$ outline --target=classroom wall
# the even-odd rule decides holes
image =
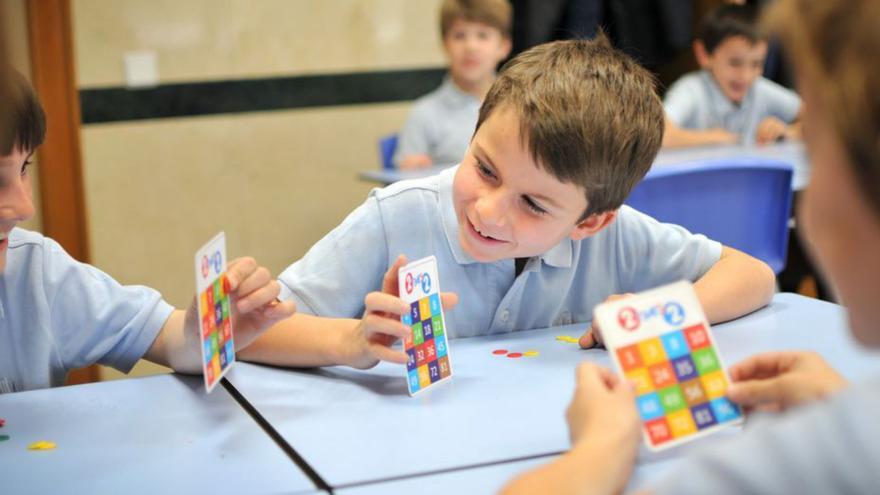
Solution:
[[[401,127],[411,101],[85,124],[82,130],[83,167],[92,262],[124,283],[146,284],[160,290],[175,306],[187,305],[194,291],[193,256],[196,249],[220,229],[226,231],[230,256],[253,255],[276,274],[301,255],[363,200],[372,186],[355,178],[360,170],[378,168],[377,139]],[[77,79],[80,90],[125,86],[122,57],[130,50],[153,50],[157,53],[160,84],[441,67],[444,63],[435,19],[440,0],[335,0],[327,3],[310,0],[155,0],[72,0]],[[139,366],[137,373],[160,371]],[[119,375],[107,371],[108,379]]]
[[[31,70],[27,24],[27,14],[25,0],[2,0],[2,11],[0,17],[0,32],[5,37],[6,45],[9,51],[10,63],[30,81]],[[39,166],[39,158],[37,155],[30,170],[33,190],[33,200],[37,206],[35,215],[31,220],[21,223],[21,227],[31,230],[40,231],[42,227],[39,205],[41,200],[37,167]]]

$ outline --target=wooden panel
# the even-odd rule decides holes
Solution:
[[[41,208],[44,234],[56,240],[77,260],[89,262],[89,255],[81,167],[80,138],[80,113],[73,55],[70,0],[29,0],[27,4],[29,36],[31,54],[32,80],[47,115],[47,139],[39,151],[39,176],[41,187]],[[68,378],[68,383],[83,383],[99,380],[97,365],[72,372]]]

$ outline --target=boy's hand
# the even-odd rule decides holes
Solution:
[[[226,276],[227,284],[226,290],[230,295],[231,310],[233,322],[234,339],[236,351],[248,346],[264,331],[274,324],[294,314],[296,307],[292,301],[280,302],[276,299],[280,292],[280,286],[265,267],[259,266],[253,258],[246,257],[233,260],[228,264]],[[193,336],[198,343],[199,330],[197,302],[195,297],[185,316],[185,331],[188,336]],[[197,349],[201,345],[197,343]]]
[[[748,408],[757,408],[765,410],[783,410],[809,402],[825,398],[847,386],[847,381],[832,368],[815,352],[777,352],[757,355],[731,367],[730,373],[733,383],[727,394],[731,400]]]
[[[707,139],[706,145],[710,143],[720,145],[733,145],[739,143],[740,139],[739,135],[722,128],[714,128],[701,132]]]
[[[621,380],[609,370],[590,363],[581,363],[576,370],[576,389],[566,414],[572,446],[582,442],[595,442],[597,437],[612,437],[622,449],[636,449],[639,441],[640,433],[640,421],[635,402],[635,393],[631,384]],[[615,456],[624,455],[616,451]]]
[[[594,319],[589,330],[582,335],[579,340],[579,346],[584,349],[589,349],[595,347],[604,347],[604,342],[601,334],[601,330],[598,326],[597,322]],[[624,294],[615,294],[608,297],[604,302],[609,302],[633,296],[632,292]]]
[[[788,128],[784,122],[777,118],[771,116],[763,119],[759,124],[756,131],[756,140],[757,144],[769,144],[786,137]]]
[[[401,316],[409,312],[411,307],[399,297],[398,271],[408,262],[404,255],[400,255],[384,276],[382,291],[369,293],[365,298],[365,314],[355,329],[354,344],[356,348],[353,360],[347,364],[357,369],[369,369],[382,360],[404,365],[407,361],[407,354],[402,350],[395,350],[390,347],[399,339],[404,339],[410,335],[411,329],[400,321]],[[441,301],[444,311],[451,309],[458,303],[458,296],[453,293],[441,293]]]
[[[398,167],[403,170],[410,170],[430,167],[433,163],[430,156],[423,154],[418,154],[414,155],[409,155],[401,159]]]

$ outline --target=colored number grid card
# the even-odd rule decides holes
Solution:
[[[196,252],[195,260],[196,283],[204,381],[206,389],[209,393],[232,365],[235,359],[230,301],[226,271],[227,261],[225,235],[222,231]]]
[[[448,348],[446,325],[440,298],[440,290],[437,263],[435,256],[429,256],[402,267],[399,271],[399,287],[400,297],[411,306],[409,313],[402,316],[401,321],[411,328],[411,333],[404,341],[404,349],[408,356],[407,367],[407,376],[408,392],[412,395],[452,376],[452,371]]]
[[[619,374],[635,384],[637,405],[642,422],[645,442],[651,450],[660,450],[697,438],[729,425],[743,422],[741,409],[724,396],[731,380],[722,362],[708,323],[691,284],[687,282],[680,282],[641,293],[632,297],[602,304],[595,309],[594,316],[600,326],[604,340]]]

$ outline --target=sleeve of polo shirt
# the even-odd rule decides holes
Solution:
[[[432,151],[431,147],[432,139],[432,126],[433,124],[428,107],[422,102],[417,102],[409,116],[404,126],[399,135],[397,147],[392,160],[395,166],[398,167],[400,162],[404,157],[416,154],[421,154],[430,155]]]
[[[694,127],[695,116],[698,111],[700,88],[693,84],[687,79],[683,78],[672,85],[667,92],[664,98],[663,104],[667,117],[677,126],[683,128],[690,128]]]
[[[722,245],[700,234],[693,234],[681,226],[659,222],[653,218],[624,205],[620,210],[616,222],[616,244],[618,265],[617,269],[620,279],[620,286],[626,288],[627,292],[637,292],[684,279],[694,282],[708,271],[720,258]]]
[[[278,279],[281,286],[281,299],[293,299],[300,312],[325,317],[348,318],[360,318],[365,310],[364,299],[369,292],[381,290],[382,281],[388,266],[388,251],[382,219],[377,199],[372,194],[366,202],[356,209],[338,226],[311,248],[304,257],[283,271]]]
[[[787,123],[793,122],[798,115],[801,107],[801,99],[797,93],[772,81],[766,80],[761,80],[765,88],[765,95],[768,107],[768,113],[782,120]]]
[[[44,242],[44,290],[54,332],[64,368],[72,369],[98,363],[128,372],[150,347],[174,308],[162,299],[158,291],[142,286],[123,286],[103,271],[75,260],[55,241],[46,238]]]

